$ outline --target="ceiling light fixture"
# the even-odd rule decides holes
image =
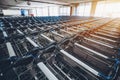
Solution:
[[[27,0],[27,5],[31,5],[30,0]]]

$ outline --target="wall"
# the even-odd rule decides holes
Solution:
[[[9,9],[5,10],[2,10],[4,15],[10,15],[17,16],[21,16],[21,10],[14,10]],[[25,10],[25,16],[28,16],[28,10]]]
[[[6,15],[11,15],[20,16],[21,14],[20,10],[3,10],[3,14]]]

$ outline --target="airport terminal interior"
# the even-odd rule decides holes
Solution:
[[[0,0],[0,80],[120,80],[120,0]]]

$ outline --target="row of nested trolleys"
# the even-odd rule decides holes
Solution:
[[[119,31],[120,23],[119,24],[120,19],[99,18],[83,17],[41,17],[13,17],[11,18],[1,18],[1,28],[0,35],[1,37],[0,42],[1,56],[0,54],[1,59],[0,63],[2,63],[0,72],[1,72],[1,76],[0,79],[3,80],[115,80],[117,77],[117,75],[119,67],[119,35],[120,35]]]

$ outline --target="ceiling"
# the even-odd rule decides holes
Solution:
[[[56,1],[60,2],[69,3],[69,4],[74,3],[86,2],[91,1],[98,1],[96,0],[53,0],[51,1]]]
[[[45,5],[45,3],[49,4],[53,4],[56,5],[54,4],[61,5],[71,5],[73,3],[88,2],[89,1],[97,1],[95,0],[30,0],[31,4],[34,3],[38,4],[39,3],[41,5]],[[28,6],[27,3],[28,0],[0,0],[0,8],[5,9],[13,7],[24,7]]]
[[[24,7],[29,6],[27,4],[27,0],[0,0],[0,8],[2,9],[6,9],[12,7]],[[35,5],[41,5],[39,6],[44,5],[45,5],[46,2],[48,5],[51,4],[66,5],[69,5],[69,3],[61,2],[54,0],[30,0],[31,5],[34,5],[31,3],[37,4]],[[38,3],[39,3],[40,4],[38,4]]]

